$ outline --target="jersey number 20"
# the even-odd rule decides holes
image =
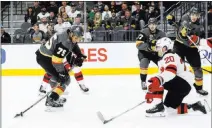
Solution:
[[[174,57],[173,56],[169,56],[164,59],[166,64],[170,62],[174,62]]]

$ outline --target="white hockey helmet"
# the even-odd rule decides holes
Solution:
[[[170,38],[166,37],[164,37],[160,39],[156,42],[156,51],[158,52],[158,56],[162,57],[164,54],[165,53],[169,50],[173,49],[173,47],[174,43],[172,42]]]

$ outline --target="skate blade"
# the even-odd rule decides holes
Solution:
[[[89,95],[89,91],[85,92],[86,91],[81,90],[83,94],[88,95]]]
[[[62,107],[56,107],[46,106],[46,107],[45,111],[48,112],[54,112],[63,111],[65,109]]]
[[[38,96],[42,97],[46,95],[46,93],[39,92]]]
[[[157,113],[152,114],[146,113],[146,115],[144,116],[152,118],[153,117],[166,117],[165,113],[163,112],[159,112]]]

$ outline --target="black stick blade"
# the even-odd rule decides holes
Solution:
[[[23,113],[21,112],[20,114],[16,114],[14,118],[16,118],[20,116],[23,117]]]
[[[105,120],[101,112],[97,112],[97,115],[100,120],[105,124]]]

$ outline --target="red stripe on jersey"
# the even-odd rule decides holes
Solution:
[[[167,66],[165,70],[168,71],[172,72],[172,73],[176,74],[177,70],[177,67],[174,65],[171,64]]]

